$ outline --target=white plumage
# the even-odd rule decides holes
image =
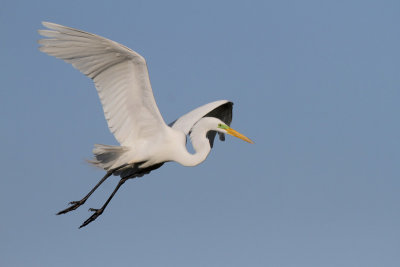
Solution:
[[[220,139],[224,141],[224,134],[230,134],[251,143],[251,140],[229,127],[232,117],[232,103],[226,100],[215,101],[200,107],[184,115],[169,125],[165,123],[155,102],[149,78],[146,62],[142,56],[130,49],[118,43],[97,35],[49,22],[43,22],[44,26],[51,30],[39,30],[39,34],[47,38],[39,40],[41,51],[70,63],[76,68],[94,81],[109,128],[121,146],[95,145],[93,152],[95,156],[91,163],[106,170],[107,174],[82,200],[71,202],[71,206],[57,214],[63,214],[75,209],[84,203],[91,194],[112,174],[121,176],[121,179],[114,191],[101,209],[91,209],[95,213],[80,226],[83,227],[97,218],[103,211],[120,186],[128,179],[142,176],[159,167],[165,162],[174,161],[186,166],[194,166],[204,161],[211,149],[216,132],[220,133]],[[196,153],[192,154],[186,150],[186,137],[188,133]]]
[[[153,97],[145,59],[137,53],[122,45],[102,37],[49,22],[44,22],[43,25],[52,30],[39,30],[40,35],[51,38],[38,40],[41,45],[40,50],[48,54],[64,60],[72,65],[93,80],[97,89],[108,125],[118,142],[123,146],[133,146],[144,134],[150,139],[151,135],[165,130],[166,126]]]

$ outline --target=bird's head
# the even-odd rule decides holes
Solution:
[[[251,144],[255,143],[247,137],[233,129],[229,126],[227,125],[223,122],[219,120],[218,124],[217,125],[216,131],[226,134],[228,134],[241,139],[249,143],[253,143]]]
[[[206,133],[210,131],[215,131],[222,134],[228,134],[241,139],[249,143],[255,143],[247,137],[233,129],[221,120],[217,118],[213,117],[204,117],[198,121],[193,127],[190,133],[191,138],[192,140],[198,138],[196,137],[203,136],[205,132]]]

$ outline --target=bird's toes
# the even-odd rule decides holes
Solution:
[[[78,205],[75,205],[71,206],[63,210],[58,212],[57,215],[59,215],[67,213],[74,210],[80,206]]]
[[[102,214],[104,209],[97,209],[91,208],[88,210],[94,212],[79,228],[85,227],[87,225],[95,220],[96,220],[96,218]]]
[[[73,201],[69,202],[69,205],[81,205],[85,202],[79,201]]]
[[[73,201],[69,202],[69,207],[57,213],[57,215],[63,214],[67,213],[76,209],[85,203],[85,200],[81,200],[79,201]]]

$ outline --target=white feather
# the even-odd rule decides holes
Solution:
[[[218,101],[212,102],[199,107],[187,113],[179,118],[173,123],[172,128],[179,130],[185,133],[186,134],[188,134],[195,123],[197,122],[208,113],[220,106],[231,101],[226,100],[220,100]]]
[[[92,79],[95,83],[109,128],[119,143],[123,146],[135,146],[135,140],[145,137],[149,140],[152,136],[162,134],[167,126],[164,121],[155,102],[148,74],[147,66],[144,58],[127,47],[102,37],[79,30],[48,22],[43,22],[43,25],[52,30],[39,30],[39,34],[50,38],[38,40],[41,45],[40,50],[48,54],[64,60]]]
[[[91,191],[81,200],[71,202],[69,207],[57,213],[63,214],[74,210],[83,204],[98,187],[112,174],[121,176],[121,180],[103,206],[99,209],[90,209],[95,213],[79,227],[85,226],[96,219],[104,210],[122,184],[128,179],[142,176],[158,168],[166,162],[174,161],[186,166],[196,166],[206,159],[212,147],[216,133],[220,133],[220,139],[224,140],[223,136],[227,133],[252,143],[252,141],[229,127],[232,117],[232,102],[225,100],[216,101],[200,107],[184,115],[169,126],[165,124],[156,104],[151,87],[146,63],[143,57],[125,46],[99,36],[79,30],[48,22],[43,22],[44,26],[51,30],[38,30],[41,35],[49,38],[39,40],[40,50],[48,54],[64,60],[72,65],[94,81],[109,128],[121,146],[112,146],[96,144],[93,150],[94,159],[89,162],[98,167],[105,169],[107,173]],[[195,153],[189,153],[186,148],[186,137],[189,133]]]

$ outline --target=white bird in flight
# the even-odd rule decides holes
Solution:
[[[47,38],[38,41],[41,51],[70,63],[81,72],[93,80],[97,90],[109,128],[121,146],[115,146],[96,144],[93,150],[94,158],[90,163],[107,171],[107,173],[91,191],[79,201],[71,201],[69,207],[56,214],[63,214],[76,209],[83,204],[90,196],[106,179],[112,175],[120,176],[120,181],[101,209],[90,209],[93,213],[79,228],[86,226],[102,214],[107,205],[124,182],[129,179],[143,176],[160,167],[166,162],[174,161],[184,166],[196,166],[206,159],[212,147],[216,133],[219,133],[220,140],[224,141],[224,134],[228,134],[239,138],[249,143],[253,143],[250,139],[234,130],[229,126],[232,119],[232,102],[225,100],[216,101],[197,108],[168,125],[164,121],[156,104],[150,82],[146,62],[142,56],[130,49],[116,42],[91,33],[49,22],[42,22],[50,30],[38,30],[39,34]],[[188,152],[186,148],[186,136],[189,135],[195,153]]]

